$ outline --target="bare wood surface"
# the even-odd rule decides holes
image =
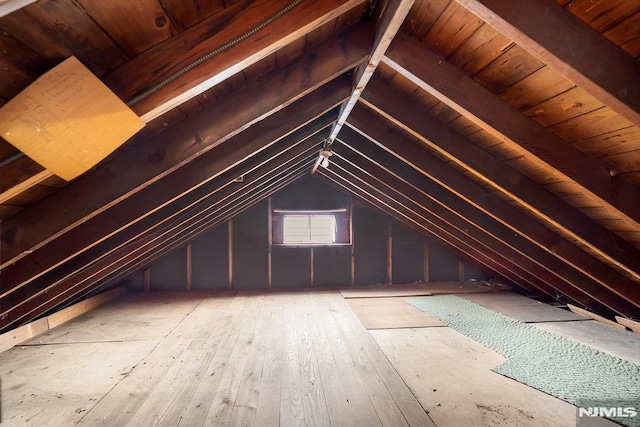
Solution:
[[[384,62],[422,88],[503,141],[510,142],[512,147],[519,150],[531,159],[537,159],[542,167],[548,169],[550,174],[559,174],[578,183],[588,192],[621,212],[627,221],[640,225],[640,213],[637,208],[640,204],[640,197],[634,188],[622,180],[612,180],[607,169],[551,133],[528,117],[494,95],[487,89],[481,86],[437,55],[430,52],[408,36],[399,33],[387,51]]]
[[[496,366],[505,361],[504,357],[447,327],[431,328],[397,329],[369,331],[377,343],[423,406],[429,410],[429,415],[438,426],[486,426],[503,424],[535,427],[542,425],[569,425],[575,422],[575,406],[491,371]]]
[[[413,4],[415,0],[391,0],[386,4],[382,15],[377,24],[376,34],[367,65],[362,63],[357,69],[354,78],[354,88],[351,95],[341,108],[338,118],[332,128],[330,133],[329,140],[333,142],[337,136],[359,98],[362,92],[371,78],[384,54],[403,22],[406,16]],[[315,165],[312,174],[318,168]]]
[[[256,82],[255,86],[249,85],[239,94],[215,105],[212,110],[206,110],[190,120],[184,121],[170,130],[108,163],[94,172],[82,177],[47,200],[45,205],[26,209],[3,225],[2,254],[2,263],[16,257],[24,256],[23,252],[45,244],[68,230],[92,217],[149,185],[267,116],[276,112],[360,62],[367,54],[366,41],[370,32],[366,29],[347,36],[348,41],[343,38],[335,38],[318,48],[315,54],[310,54],[297,62]],[[71,203],[75,203],[83,208],[49,218],[46,222],[37,221],[43,210],[61,211],[57,204],[67,206]],[[119,175],[119,180],[107,189],[103,185],[113,175]],[[89,197],[86,188],[100,185],[103,190],[99,193],[91,192]],[[218,118],[214,124],[210,119],[211,115]],[[279,96],[271,96],[272,88]],[[18,224],[30,224],[26,228]],[[315,68],[312,63],[321,64]],[[88,200],[80,202],[83,197]]]
[[[618,329],[626,329],[623,325],[592,312],[575,306],[571,304],[567,304],[568,308],[575,313],[586,317],[591,318],[600,322]]]
[[[536,56],[564,76],[592,94],[602,102],[624,116],[637,126],[640,126],[640,87],[637,83],[640,67],[634,59],[627,55],[579,19],[553,2],[537,0],[528,2],[516,11],[503,2],[496,0],[456,0],[461,4],[523,48]],[[616,78],[611,78],[611,70],[615,70]]]
[[[93,318],[80,318],[58,329],[65,341],[54,345],[31,344],[28,348],[29,366],[24,365],[25,351],[13,350],[0,354],[0,371],[4,384],[15,385],[18,379],[25,380],[24,372],[34,366],[49,366],[53,360],[47,356],[51,350],[57,354],[56,362],[65,361],[63,365],[39,375],[37,387],[24,387],[39,396],[29,398],[31,405],[20,406],[20,394],[4,400],[3,418],[11,422],[29,413],[34,424],[50,416],[53,404],[57,404],[57,414],[50,419],[83,425],[120,424],[138,424],[152,419],[160,424],[205,424],[231,423],[287,425],[286,420],[319,425],[352,425],[359,422],[368,425],[432,425],[427,415],[337,291],[260,292],[246,293],[192,291],[188,293],[141,294],[128,296],[128,303],[103,306],[92,314]],[[92,377],[101,380],[90,387],[80,387],[73,381],[86,381],[85,359],[91,357]],[[83,322],[102,326],[96,332],[103,341],[96,342],[79,328]],[[162,335],[147,336],[149,325],[163,322]],[[100,348],[105,350],[105,357],[95,357]],[[112,354],[119,348],[128,355]],[[103,374],[111,376],[111,381],[102,381]],[[122,329],[127,323],[126,340]],[[128,351],[136,345],[139,351]],[[70,374],[76,368],[78,375]]]
[[[369,330],[378,329],[413,328],[426,327],[445,326],[442,322],[429,316],[406,303],[403,298],[395,298],[382,297],[378,298],[348,298],[347,302],[364,327]]]
[[[580,321],[546,322],[532,323],[533,326],[565,337],[609,354],[640,365],[640,336],[630,331],[623,330],[595,320],[582,320]]]
[[[31,188],[36,185],[41,183],[52,176],[53,176],[53,173],[47,170],[44,170],[34,175],[20,183],[6,190],[0,194],[0,205],[10,200],[14,197]]]
[[[330,0],[318,4],[303,2],[257,34],[244,40],[212,59],[190,70],[132,107],[146,123],[212,87],[326,23],[361,3],[363,0]],[[170,75],[205,54],[238,37],[264,21],[289,4],[291,0],[261,0],[249,3],[244,2],[223,14],[226,19],[222,20],[215,15],[208,20],[153,48],[121,67],[107,77],[106,82],[121,98],[126,100]],[[212,35],[211,26],[213,20],[215,31]],[[167,65],[167,57],[173,59]]]
[[[39,319],[15,329],[0,335],[0,353],[24,342],[40,335],[77,317],[126,293],[127,288],[122,286],[78,303],[50,315],[44,318]]]
[[[638,267],[640,260],[637,250],[631,245],[537,185],[519,172],[511,169],[448,127],[421,114],[418,106],[411,104],[410,108],[402,106],[403,102],[386,96],[390,94],[386,86],[373,81],[370,86],[371,91],[364,94],[366,104],[404,130],[411,130],[412,134],[452,160],[478,171],[478,176],[496,186],[517,200],[527,199],[526,204],[536,213],[545,213],[546,218],[555,217],[559,226],[567,230],[604,256],[618,268],[624,268],[624,273],[636,277],[640,273]],[[573,243],[564,239],[497,197],[491,197],[484,188],[467,177],[436,161],[427,152],[376,120],[367,108],[357,108],[350,118],[356,128],[392,154],[423,173],[518,233],[522,233],[535,244],[559,257],[607,285],[619,281],[611,279],[612,275],[620,277],[617,272],[599,263],[594,263],[592,257]],[[635,281],[626,277],[620,282],[631,289],[635,287]],[[398,108],[405,108],[401,118],[394,118]],[[606,246],[602,245],[605,240],[611,242]],[[531,198],[534,194],[538,197],[534,202]]]
[[[624,318],[619,316],[615,316],[617,322],[626,327],[630,329],[634,332],[636,333],[640,333],[640,322],[632,320],[633,319]]]
[[[507,292],[503,292],[498,294],[483,294],[463,295],[462,298],[526,323],[550,322],[577,321],[589,320],[587,318],[567,310],[552,306],[520,295]]]
[[[430,224],[432,229],[440,229],[449,240],[456,239],[474,246],[520,275],[543,289],[554,288],[566,295],[594,309],[600,305],[593,296],[598,295],[601,301],[614,311],[636,313],[638,302],[618,289],[615,296],[580,273],[568,269],[550,254],[526,241],[517,239],[504,227],[467,205],[463,201],[435,186],[421,174],[382,152],[375,151],[374,145],[359,140],[359,135],[344,134],[345,141],[334,163],[334,169],[353,180],[401,203],[418,213]],[[438,161],[430,158],[428,170],[437,169]],[[480,199],[487,199],[485,192],[480,191]],[[625,283],[631,291],[636,287],[631,283]],[[519,228],[525,227],[525,222],[519,221]],[[417,155],[411,157],[409,161],[421,157]],[[513,209],[510,205],[503,203],[507,209]]]

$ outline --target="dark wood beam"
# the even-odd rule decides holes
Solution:
[[[389,45],[399,29],[415,0],[390,0],[386,4],[381,16],[376,26],[376,34],[369,58],[368,62],[360,65],[356,70],[354,78],[354,88],[350,97],[342,106],[337,119],[330,133],[329,139],[332,143],[339,133],[347,118],[372,76]],[[312,171],[313,174],[317,169],[317,163]]]
[[[32,295],[22,299],[12,295],[1,300],[3,311],[0,321],[0,329],[6,329],[28,321],[46,312],[83,292],[89,292],[97,286],[114,283],[114,279],[122,277],[123,272],[131,268],[134,263],[137,268],[141,268],[184,244],[265,198],[307,173],[313,142],[308,141],[304,144],[306,150],[301,153],[294,154],[293,150],[281,159],[275,159],[250,174],[252,179],[241,186],[233,188],[228,186],[216,193],[209,199],[192,206],[177,218],[172,219],[176,222],[171,228],[158,231],[153,229],[148,230],[97,262],[90,262],[91,254],[84,258],[90,263],[84,268],[74,272]]]
[[[502,0],[456,0],[463,6],[565,77],[591,94],[598,100],[626,118],[636,126],[640,126],[640,64],[634,59],[597,32],[587,24],[556,3],[543,0],[528,0],[516,8]]]
[[[146,98],[134,104],[132,108],[144,121],[148,122],[239,72],[305,35],[361,4],[364,0],[327,0],[319,3],[304,1],[258,32],[199,65],[190,69]],[[153,87],[207,54],[236,39],[268,19],[290,4],[292,0],[257,0],[239,2],[172,38],[152,48],[110,73],[105,79],[106,84],[125,101],[129,101],[132,97]]]
[[[512,198],[533,215],[541,218],[562,230],[563,234],[585,246],[600,259],[620,271],[632,280],[640,281],[640,251],[629,243],[585,215],[520,172],[509,166],[431,115],[416,102],[398,95],[388,86],[375,79],[362,96],[363,103],[402,129],[408,132],[447,158],[466,169],[487,184]],[[363,130],[368,129],[368,121],[376,120],[370,124],[383,132],[384,128],[380,128],[380,118],[367,112],[364,108],[360,107],[357,127]],[[556,240],[555,233],[548,232],[545,239],[548,250],[556,250],[550,243]],[[568,258],[575,258],[576,251],[583,252],[571,244],[566,249]],[[588,259],[584,264],[588,266],[594,260]],[[579,259],[587,259],[584,254]]]
[[[585,191],[605,204],[617,209],[625,220],[635,226],[640,228],[640,192],[625,181],[611,176],[609,170],[546,129],[524,114],[467,76],[443,58],[427,49],[416,40],[403,33],[398,33],[382,61],[423,89],[501,140],[513,142],[513,147],[544,168],[574,181],[583,187]]]
[[[1,269],[63,234],[79,224],[115,205],[181,167],[232,137],[326,84],[361,62],[368,54],[371,33],[369,28],[360,28],[345,35],[330,39],[300,59],[249,84],[237,93],[134,148],[75,181],[41,202],[27,208],[3,223],[0,252]],[[339,86],[340,91],[345,84],[350,94],[350,86],[347,81],[331,84]],[[330,86],[326,86],[324,96],[332,96],[328,93]],[[47,216],[47,221],[42,221],[43,214]]]
[[[397,221],[401,223],[425,237],[431,242],[437,242],[453,252],[455,256],[472,265],[479,265],[499,279],[511,285],[515,285],[525,290],[532,291],[529,287],[518,285],[502,274],[492,266],[493,262],[488,258],[486,258],[487,263],[468,254],[462,251],[434,234],[430,230],[418,225],[406,210],[408,216],[384,205],[377,199],[368,193],[362,191],[357,187],[350,183],[340,175],[326,171],[327,172],[317,174],[316,177],[337,189],[351,195],[355,199],[361,204],[380,213],[389,219]],[[543,300],[552,301],[552,298],[541,297]],[[482,254],[477,253],[478,257],[482,259]],[[425,247],[429,243],[425,240]],[[496,264],[496,268],[501,268]]]
[[[394,200],[388,195],[373,188],[367,183],[359,182],[343,170],[338,168],[331,168],[318,171],[320,175],[328,179],[340,187],[353,194],[375,209],[391,216],[454,252],[458,256],[471,259],[482,264],[490,270],[523,288],[533,292],[537,288],[509,269],[510,263],[500,264],[490,257],[464,242],[451,237],[442,235],[442,230],[431,227],[423,217]]]
[[[279,112],[196,159],[186,168],[181,168],[172,174],[135,194],[108,210],[89,219],[68,232],[64,236],[49,243],[28,256],[20,259],[3,270],[3,280],[0,286],[0,296],[36,280],[45,273],[59,266],[92,247],[108,239],[111,246],[117,246],[120,238],[113,236],[119,233],[121,237],[137,232],[149,216],[164,215],[166,211],[161,209],[167,206],[173,207],[187,206],[212,191],[209,182],[231,170],[239,174],[246,173],[255,158],[263,162],[293,147],[296,143],[325,128],[335,119],[336,111],[326,111],[338,105],[348,96],[348,86],[336,81],[340,85],[331,89],[332,83],[324,86],[328,91],[319,90]],[[236,177],[227,173],[225,179],[227,183]]]
[[[510,229],[426,177],[421,173],[369,141],[351,129],[344,128],[340,138],[344,142],[332,157],[344,157],[351,165],[351,169],[360,168],[374,181],[378,181],[378,187],[388,187],[382,190],[388,193],[394,191],[416,203],[429,212],[441,226],[456,230],[469,241],[472,240],[489,254],[493,253],[505,258],[547,285],[592,309],[601,309],[603,303],[612,311],[640,312],[640,298],[634,298],[631,294],[624,297],[615,294],[529,241],[513,233]],[[429,156],[431,166],[439,162],[441,167],[449,167],[433,156]],[[485,197],[497,197],[489,192]]]

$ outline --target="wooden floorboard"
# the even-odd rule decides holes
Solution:
[[[205,425],[368,425],[433,425],[425,411],[346,303],[338,291],[308,291],[246,292],[211,294],[138,294],[99,308],[31,341],[27,346],[11,349],[0,356],[0,376],[3,388],[3,418],[16,425],[163,425],[182,426]]]
[[[491,371],[504,358],[445,326],[410,328],[402,298],[345,299],[338,290],[308,289],[300,290],[131,295],[97,309],[0,355],[3,421],[11,425],[150,425],[171,426],[238,425],[274,426],[281,425],[354,426],[575,425],[575,407]],[[603,330],[595,321],[535,322],[536,327],[546,328],[636,362],[640,343],[631,332]],[[477,295],[470,299],[497,307],[539,307],[539,303],[507,292],[499,296]],[[367,322],[374,322],[376,314],[387,325],[403,325],[388,329],[366,330]],[[368,320],[363,321],[361,307],[368,311]]]

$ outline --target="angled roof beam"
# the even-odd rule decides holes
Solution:
[[[516,283],[503,275],[498,270],[500,266],[484,255],[478,252],[471,256],[455,247],[445,240],[433,235],[431,231],[419,225],[412,219],[385,206],[380,205],[379,201],[372,196],[364,193],[341,177],[336,174],[330,174],[328,171],[324,173],[318,173],[315,177],[331,185],[340,191],[344,192],[353,196],[356,200],[369,208],[377,211],[385,215],[390,219],[397,221],[421,234],[432,241],[437,241],[439,245],[451,250],[460,259],[468,263],[479,265],[484,269],[511,284]],[[518,284],[522,288],[531,292],[535,292],[535,288]],[[547,296],[546,301],[551,301],[554,299]]]
[[[335,118],[336,111],[331,111],[349,95],[348,82],[344,79],[337,79],[325,85],[281,111],[266,119],[192,161],[189,168],[180,168],[166,178],[146,187],[137,193],[97,215],[93,216],[43,247],[5,267],[2,273],[3,280],[0,286],[0,296],[34,281],[40,283],[39,277],[81,253],[130,227],[168,205],[188,204],[193,199],[208,189],[208,182],[263,151],[270,153],[269,147],[284,138],[287,144],[299,141],[324,128]],[[113,245],[117,240],[111,239]],[[38,262],[32,262],[36,257]]]
[[[636,227],[640,227],[640,192],[625,181],[611,176],[606,168],[547,130],[542,126],[467,76],[443,58],[430,51],[406,34],[398,33],[383,59],[385,63],[420,87],[501,140],[514,143],[514,147],[543,167],[576,182],[602,203],[617,209],[625,220]]]
[[[200,218],[201,224],[197,225],[183,223],[168,232],[163,233],[165,239],[159,238],[154,234],[146,235],[132,242],[130,247],[110,255],[89,267],[58,282],[45,292],[40,292],[20,301],[3,312],[0,322],[0,330],[7,330],[29,321],[63,304],[82,293],[91,291],[100,286],[108,286],[116,282],[131,272],[160,258],[190,240],[218,225],[228,219],[227,212],[232,211],[236,214],[246,209],[278,191],[295,180],[308,173],[308,167],[312,160],[309,151],[305,159],[285,168],[275,168],[262,178],[249,182],[240,190],[227,188],[214,196],[214,201],[220,201],[229,197],[230,193],[236,193],[233,200],[225,203],[226,209],[210,207],[208,217]],[[199,213],[192,209],[194,214]]]
[[[27,6],[32,3],[36,2],[38,0],[5,0],[0,3],[0,17],[5,16],[17,10]]]
[[[130,151],[99,167],[95,171],[81,177],[41,202],[27,208],[3,222],[0,252],[0,268],[7,266],[87,220],[113,206],[267,117],[279,111],[357,65],[365,59],[369,49],[371,33],[369,28],[359,27],[347,34],[331,38],[298,60],[249,84],[232,96],[219,102],[153,138],[138,145]],[[282,125],[295,119],[295,114],[282,118]],[[48,212],[48,221],[40,221],[43,214]],[[100,186],[101,192],[91,191]]]
[[[177,78],[132,106],[133,110],[147,122],[174,108],[273,53],[284,46],[308,34],[312,31],[362,3],[364,0],[327,0],[322,2],[304,1],[256,33],[201,64],[183,73]],[[252,2],[242,1],[213,16],[199,24],[152,48],[107,75],[103,81],[122,99],[127,102],[135,95],[145,91],[156,85],[209,52],[213,51],[241,36],[261,24],[292,3],[292,0],[257,0]]]
[[[354,88],[350,97],[342,106],[339,115],[330,132],[328,140],[330,145],[335,140],[352,109],[358,100],[362,92],[371,78],[381,59],[396,34],[414,2],[414,0],[390,0],[386,5],[384,10],[377,24],[376,33],[369,59],[367,63],[360,64],[356,69],[354,77]],[[319,155],[312,169],[311,174],[315,173],[322,159],[322,155]]]
[[[309,154],[309,150],[317,147],[317,140],[313,137],[296,135],[283,140],[260,155],[246,161],[237,167],[179,199],[137,222],[135,226],[122,230],[114,236],[81,255],[70,260],[48,274],[6,292],[0,299],[4,312],[24,302],[35,295],[45,292],[51,297],[57,289],[68,289],[68,278],[75,281],[87,278],[95,278],[95,274],[112,274],[104,267],[103,258],[114,259],[118,262],[132,256],[140,245],[147,244],[145,236],[150,236],[151,240],[157,244],[159,239],[171,238],[175,234],[186,229],[189,236],[195,236],[197,224],[222,209],[226,209],[237,194],[243,195],[262,179],[291,168],[291,162]],[[245,184],[239,185],[231,182],[235,176],[247,174]],[[98,229],[103,225],[99,222],[91,224],[92,228]]]
[[[362,103],[448,158],[467,169],[474,175],[492,187],[511,197],[523,207],[562,230],[563,234],[576,240],[587,247],[603,260],[633,280],[640,280],[640,252],[630,244],[541,186],[525,175],[494,156],[428,113],[416,102],[401,97],[388,86],[374,78],[362,98]],[[586,253],[577,258],[574,253],[583,251],[570,243],[567,254],[568,259],[585,259]],[[371,115],[362,109],[361,114],[377,122],[372,122],[371,126],[380,128],[375,115]],[[543,241],[554,242],[555,233],[547,231],[548,237]],[[555,250],[554,245],[547,243],[548,250]],[[591,259],[583,264],[588,265],[594,263]],[[370,129],[360,125],[359,129]]]
[[[607,306],[610,311],[632,313],[637,312],[640,306],[640,299],[631,295],[624,297],[613,293],[585,275],[575,270],[565,263],[540,247],[516,234],[510,229],[464,200],[429,179],[424,175],[351,129],[346,128],[341,134],[340,140],[345,142],[341,149],[336,151],[335,156],[347,158],[355,168],[361,167],[383,186],[390,188],[384,191],[399,191],[448,225],[449,229],[454,228],[467,237],[467,242],[474,240],[483,250],[507,259],[527,273],[573,299],[595,310],[602,308],[601,302]],[[460,173],[433,156],[428,155],[430,168],[449,168],[452,174]],[[494,194],[487,193],[485,197],[499,199]],[[408,140],[405,144],[411,144]]]
[[[456,0],[463,6],[565,77],[591,94],[598,100],[629,120],[636,126],[640,126],[640,64],[634,59],[601,35],[588,25],[556,3],[543,0],[528,0],[515,7],[504,0]]]
[[[461,239],[447,232],[441,228],[435,227],[422,215],[394,198],[388,192],[378,189],[368,180],[361,180],[339,164],[326,169],[319,170],[319,172],[347,190],[366,200],[377,208],[388,214],[402,218],[404,222],[422,230],[423,234],[435,239],[438,243],[459,253],[465,254],[481,263],[509,280],[530,291],[538,293],[540,289],[521,275],[517,267],[507,260],[496,260],[486,254],[473,245],[468,243],[465,239]],[[555,296],[551,288],[547,287],[548,295]]]
[[[572,243],[480,185],[452,168],[434,160],[433,156],[417,145],[408,141],[397,132],[381,123],[378,117],[369,110],[359,105],[354,110],[348,123],[374,143],[421,173],[457,195],[481,211],[546,252],[579,271],[602,286],[624,298],[631,298],[636,305],[640,305],[637,283],[596,259]],[[424,141],[424,136],[415,131],[432,132],[440,128],[444,133],[435,138],[445,144],[452,144],[464,151],[464,138],[443,124],[439,127],[431,125],[427,119],[426,114],[417,109],[411,109],[415,117],[408,113],[402,116],[404,123],[415,129],[413,135]],[[479,154],[479,160],[490,165],[491,156]],[[496,163],[490,174],[497,174],[499,168],[504,167]],[[574,281],[581,281],[572,275]]]

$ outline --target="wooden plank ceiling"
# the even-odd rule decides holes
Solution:
[[[44,72],[74,54],[147,123],[145,128],[94,169],[69,183],[58,179],[4,141],[0,141],[0,330],[7,330],[111,285],[316,169],[315,175],[445,245],[460,256],[541,297],[575,304],[606,316],[640,318],[640,2],[625,0],[532,0],[516,4],[502,0],[295,0],[109,0],[40,0],[36,2],[9,0],[0,11],[0,106],[11,99]],[[317,167],[318,150],[329,141],[334,154],[328,169]],[[193,68],[190,63],[230,42],[230,46]]]

